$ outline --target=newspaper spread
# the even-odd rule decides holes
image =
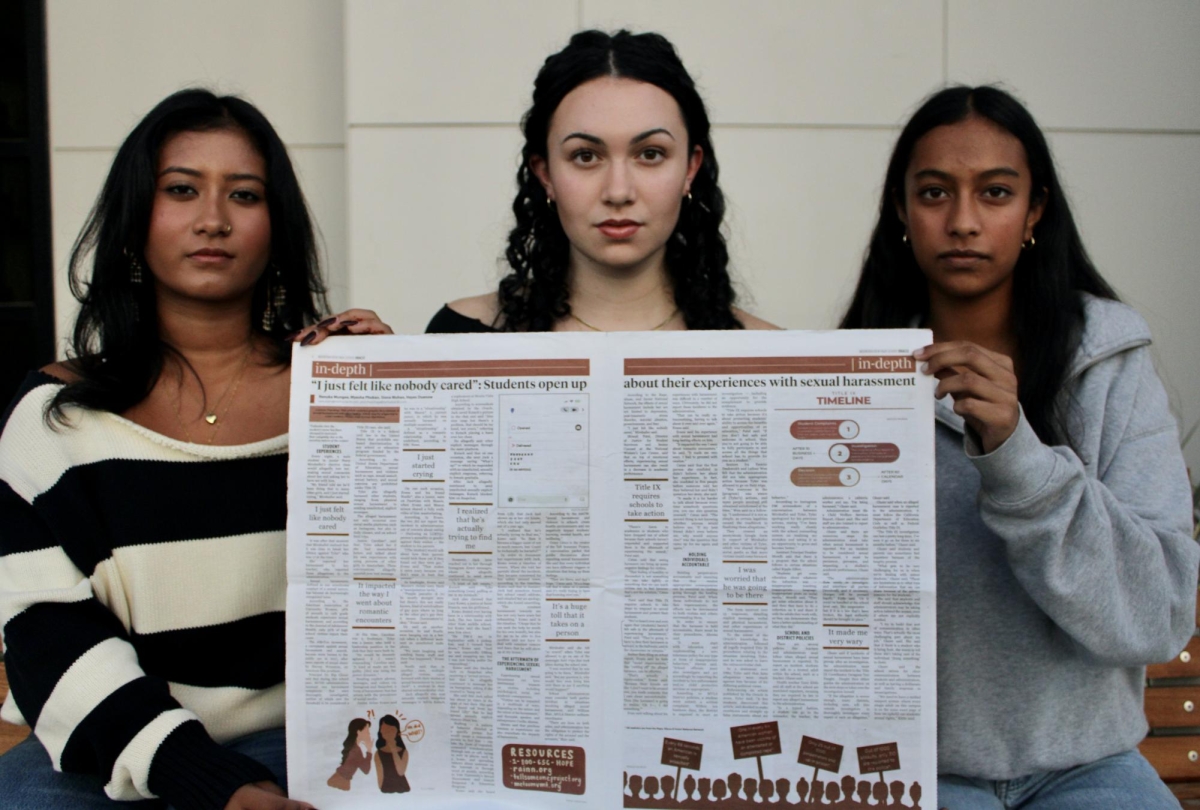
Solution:
[[[552,334],[339,338],[294,353],[288,535],[287,736],[291,795],[327,808],[393,807],[397,792],[425,807],[725,807],[812,802],[848,807],[932,807],[936,782],[934,511],[932,379],[920,373],[910,353],[932,339],[926,330],[893,331]]]

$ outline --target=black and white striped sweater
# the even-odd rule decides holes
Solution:
[[[265,767],[218,744],[252,732],[283,725],[287,435],[241,446],[204,446],[175,441],[111,413],[70,408],[70,427],[46,423],[44,410],[62,382],[41,372],[29,375],[0,426],[0,624],[11,691],[0,717],[30,724],[60,771],[95,773],[114,800],[159,796],[178,808],[222,807],[238,786],[272,776]]]

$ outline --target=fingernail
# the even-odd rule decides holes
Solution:
[[[920,368],[921,372],[927,375],[931,373],[930,371],[929,364],[926,362],[921,364]]]
[[[317,328],[323,328],[328,326],[332,324],[337,320],[336,316],[325,319],[317,324]]]
[[[340,327],[344,328],[359,324],[359,320],[348,320],[341,322]]]
[[[316,336],[316,332],[311,332],[303,338],[300,342],[300,346],[307,346],[312,343]]]
[[[292,341],[299,335],[302,330],[295,330],[285,335],[284,340],[288,342]]]
[[[918,359],[922,359],[926,353],[926,348],[922,347],[913,352],[913,356]]]

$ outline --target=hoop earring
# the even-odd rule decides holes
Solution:
[[[554,206],[554,200],[547,196],[546,201],[547,208],[552,210]]]
[[[128,248],[124,248],[122,253],[127,257],[129,264],[129,279],[132,284],[141,284],[143,281],[143,269],[141,264],[134,254]]]
[[[1032,235],[1027,243],[1022,243],[1022,249],[1033,248],[1036,244],[1036,240]]]
[[[277,321],[281,320],[286,303],[286,293],[283,283],[282,270],[276,265],[271,265],[274,269],[273,277],[268,281],[267,300],[261,323],[263,331],[269,333],[275,328]]]
[[[909,242],[908,236],[906,230],[902,235],[902,242],[906,244]]]

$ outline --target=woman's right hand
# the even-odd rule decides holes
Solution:
[[[954,399],[953,409],[979,437],[984,453],[991,453],[1008,439],[1016,429],[1020,416],[1018,384],[1012,359],[1006,355],[985,349],[970,341],[952,341],[928,345],[914,352],[914,358],[925,363],[922,372],[936,376],[939,382],[934,395],[939,399],[948,394]]]
[[[243,785],[233,794],[224,810],[317,810],[314,806],[306,802],[289,799],[278,785],[270,781],[262,781]]]

